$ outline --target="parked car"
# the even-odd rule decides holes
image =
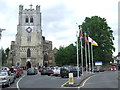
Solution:
[[[55,67],[57,68],[53,69],[53,75],[58,76],[60,75],[60,68],[62,67]]]
[[[23,69],[19,67],[14,66],[9,69],[12,70],[12,68],[15,72],[16,76],[16,78],[20,77],[23,73]]]
[[[43,68],[39,68],[38,71],[41,72]]]
[[[96,68],[95,66],[93,71],[96,72],[104,72],[106,70],[101,66],[96,66]]]
[[[52,73],[53,75],[53,71],[51,67],[47,67],[46,71],[47,69],[47,75],[49,75],[49,77]]]
[[[15,80],[17,77],[16,72],[14,68],[9,68],[9,72],[10,71],[13,76],[14,74]]]
[[[4,67],[0,67],[0,70],[5,71],[9,71],[9,69],[10,68],[6,67],[2,66]]]
[[[27,71],[27,75],[36,75],[38,73],[37,69],[33,68],[29,68]]]
[[[73,73],[73,76],[76,77],[77,75],[77,71],[78,71],[77,67],[73,66],[65,66],[61,67],[60,71],[60,75],[62,78],[65,77],[69,77],[69,73]],[[81,75],[81,68],[79,71],[79,75]]]
[[[49,75],[53,74],[53,71],[51,67],[45,67],[47,68],[42,68],[41,73],[41,75]]]
[[[47,68],[42,68],[41,71],[41,75],[47,75]]]
[[[2,86],[5,85],[10,86],[11,83],[14,83],[15,79],[14,75],[12,75],[10,71],[0,71],[0,83]]]

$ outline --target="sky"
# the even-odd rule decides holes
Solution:
[[[84,21],[86,16],[87,17],[96,16],[96,15],[106,19],[108,24],[108,26],[110,26],[113,31],[113,35],[115,38],[114,42],[114,46],[116,49],[116,50],[113,54],[115,57],[118,53],[118,1],[120,0],[0,0],[0,28],[5,29],[7,29],[6,30],[2,32],[2,35],[0,43],[0,47],[2,47],[5,49],[8,47],[10,47],[11,41],[15,41],[15,36],[17,32],[18,19],[19,13],[19,5],[23,5],[24,7],[24,9],[28,9],[31,7],[28,5],[33,4],[33,8],[37,7],[36,6],[36,5],[40,5],[42,7],[40,7],[42,15],[42,33],[46,38],[46,40],[49,40],[53,42],[53,49],[54,47],[58,48],[61,46],[67,46],[72,43],[75,43],[76,39],[76,33],[78,29],[78,24],[81,25]]]

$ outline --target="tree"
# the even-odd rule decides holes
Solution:
[[[115,47],[114,49],[113,44],[114,37],[113,36],[113,32],[110,27],[109,27],[105,18],[103,18],[96,16],[92,16],[91,18],[87,17],[85,19],[83,23],[82,22],[82,27],[83,33],[86,32],[87,34],[88,35],[94,40],[98,43],[99,46],[97,47],[93,47],[94,57],[94,61],[103,61],[104,64],[108,63],[109,61],[113,60],[112,57],[113,51],[115,51]]]
[[[2,65],[5,65],[7,62],[8,57],[10,49],[8,48],[5,49],[7,50],[2,49]]]
[[[64,47],[60,47],[59,49],[55,55],[56,64],[59,65],[65,65],[74,64],[75,66],[76,62],[76,46],[75,46],[72,44],[68,45],[70,46]]]

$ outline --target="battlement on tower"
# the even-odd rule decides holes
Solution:
[[[40,12],[40,6],[38,5],[36,5],[36,9],[32,8],[33,5],[28,5],[31,7],[28,9],[24,9],[24,6],[23,5],[19,5],[19,12],[36,12],[34,11],[39,12]]]

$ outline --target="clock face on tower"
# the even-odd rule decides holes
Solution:
[[[32,31],[32,28],[29,27],[25,30],[29,33]]]

